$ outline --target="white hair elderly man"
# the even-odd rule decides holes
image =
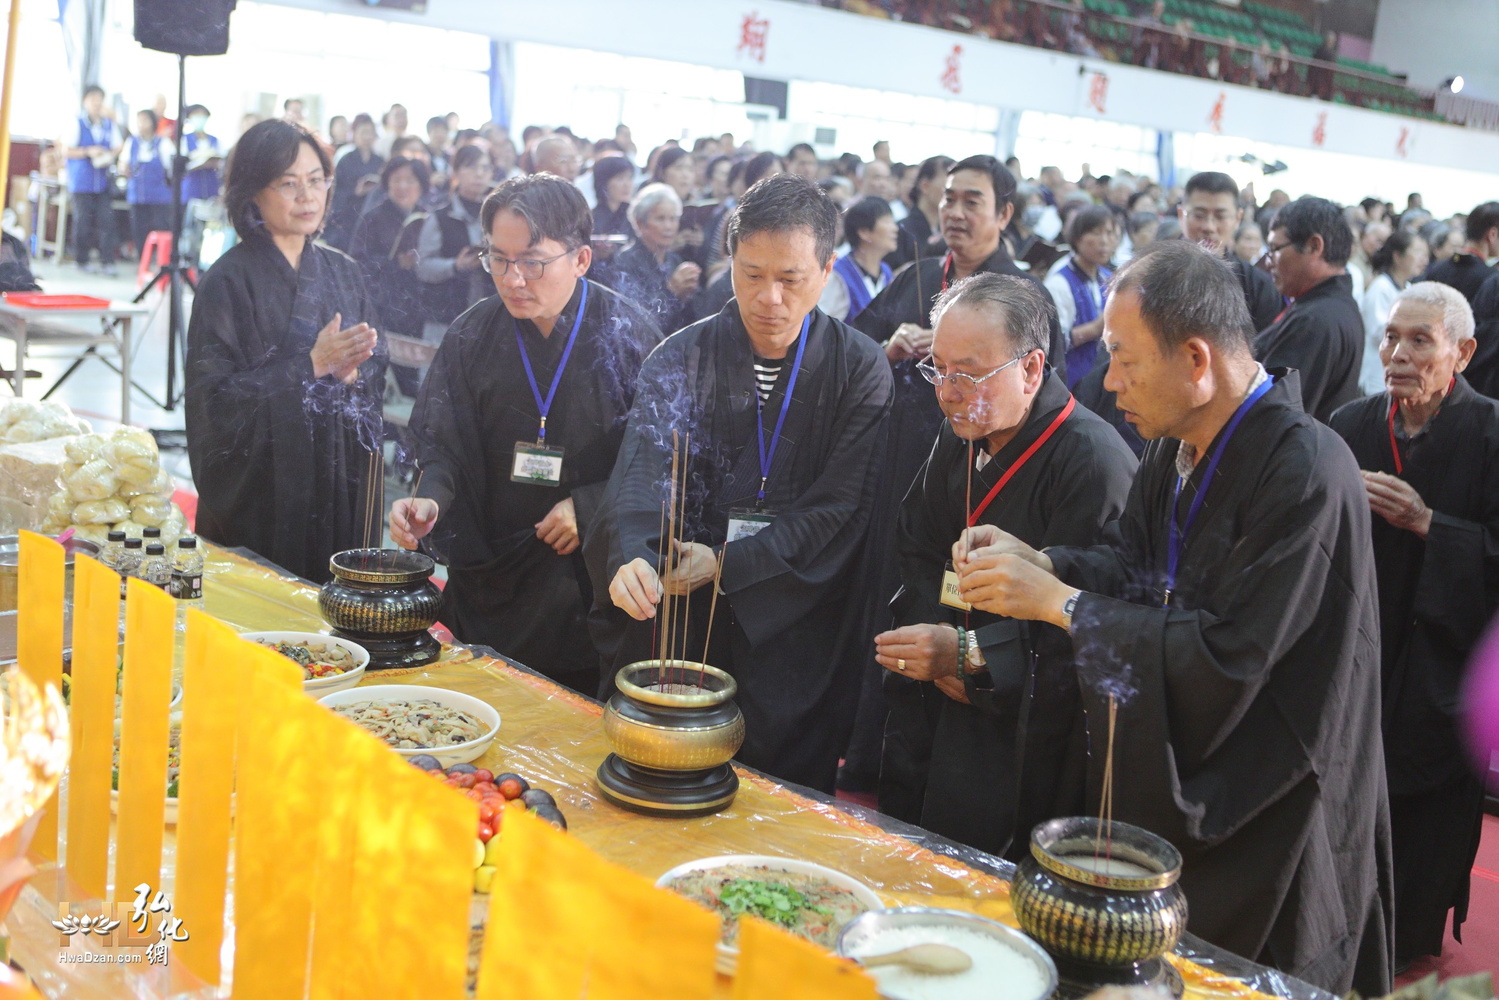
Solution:
[[[1478,844],[1485,788],[1461,746],[1456,717],[1466,662],[1499,605],[1499,403],[1476,393],[1461,374],[1475,353],[1474,317],[1462,293],[1438,282],[1409,285],[1395,300],[1380,349],[1386,391],[1345,405],[1332,416],[1331,427],[1345,439],[1360,463],[1369,500],[1380,601],[1385,748],[1392,817],[1396,899],[1395,956],[1397,969],[1422,955],[1440,955],[1448,909],[1457,934],[1467,910],[1470,874]]]

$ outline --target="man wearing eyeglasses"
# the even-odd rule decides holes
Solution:
[[[932,336],[930,315],[937,298],[954,283],[975,273],[1006,274],[1037,281],[1013,261],[1001,236],[1014,215],[1015,176],[994,156],[974,155],[955,163],[948,174],[938,211],[939,223],[948,252],[938,256],[921,256],[900,271],[855,319],[853,325],[883,346],[894,377],[895,388],[890,434],[870,546],[883,556],[870,587],[879,628],[889,623],[886,603],[899,584],[894,535],[895,513],[931,447],[944,417],[929,388],[916,371],[915,364],[929,354]],[[866,699],[872,706],[861,711],[855,747],[851,747],[841,787],[863,792],[873,785],[879,753],[879,727],[885,713],[879,703],[879,670],[869,663],[866,674]],[[1053,306],[1048,311],[1047,360],[1065,358],[1066,347]],[[1041,289],[1051,307],[1051,296]]]
[[[676,332],[648,359],[605,501],[607,529],[586,540],[599,598],[593,621],[610,693],[618,667],[663,655],[706,662],[733,675],[747,731],[738,759],[783,779],[830,792],[852,723],[858,686],[871,632],[865,629],[866,544],[891,396],[890,368],[874,342],[815,308],[831,274],[839,225],[838,210],[812,182],[785,173],[759,181],[737,203],[727,229],[734,297],[720,313]],[[674,518],[664,518],[674,468],[687,486]],[[675,629],[657,628],[669,610]]]
[[[892,605],[897,627],[874,638],[889,709],[879,787],[881,811],[989,853],[1016,858],[1027,850],[1029,829],[1045,819],[1084,812],[1085,730],[1071,645],[1062,629],[968,609],[956,593],[950,551],[966,526],[992,524],[1035,546],[1096,544],[1104,526],[1123,511],[1137,461],[1109,424],[1074,402],[1061,376],[1046,366],[1048,300],[1034,282],[1010,276],[979,273],[954,284],[936,301],[931,358],[917,365],[947,419],[902,505],[898,524],[901,588]]]
[[[480,215],[486,242],[472,256],[496,294],[467,309],[450,327],[424,380],[411,421],[422,478],[416,498],[396,500],[389,515],[392,539],[407,549],[427,539],[450,568],[442,619],[464,642],[485,644],[577,690],[593,696],[599,688],[599,660],[587,634],[586,613],[594,600],[579,549],[615,460],[641,363],[662,335],[640,306],[585,278],[591,262],[591,214],[580,192],[564,179],[549,174],[517,177],[504,183],[485,201]]]
[[[1281,294],[1294,301],[1282,316],[1255,338],[1255,355],[1266,367],[1286,367],[1300,372],[1302,401],[1306,412],[1327,424],[1334,410],[1364,395],[1359,385],[1365,342],[1360,309],[1352,294],[1352,280],[1345,268],[1352,249],[1352,235],[1339,207],[1327,200],[1306,195],[1286,206],[1276,215],[1267,244],[1274,280]]]

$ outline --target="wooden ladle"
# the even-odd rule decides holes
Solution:
[[[972,968],[972,959],[967,953],[954,946],[938,943],[926,943],[911,946],[892,952],[858,957],[857,961],[867,968],[888,965],[901,965],[918,972],[941,975],[961,973]]]

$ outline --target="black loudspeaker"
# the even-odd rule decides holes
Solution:
[[[229,18],[238,0],[134,0],[135,23],[134,34],[137,41],[147,48],[182,55],[218,55],[226,52],[229,44]]]

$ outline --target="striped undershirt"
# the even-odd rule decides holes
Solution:
[[[753,363],[757,392],[762,403],[766,401],[773,390],[778,379],[784,359],[768,359],[755,355]]]

